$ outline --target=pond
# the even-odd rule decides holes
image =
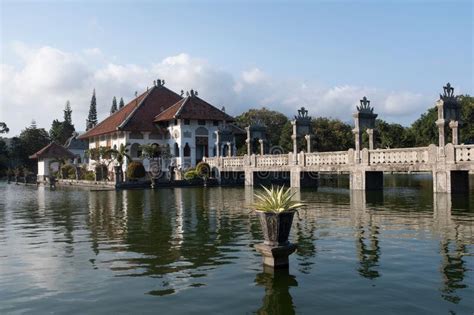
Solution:
[[[290,240],[298,244],[298,251],[290,257],[289,271],[263,270],[260,256],[252,247],[263,240],[259,224],[248,208],[255,191],[251,188],[182,188],[150,190],[96,191],[74,188],[62,188],[52,191],[48,188],[0,183],[0,313],[77,313],[82,314],[119,313],[192,314],[377,314],[473,314],[474,307],[474,192],[466,196],[433,195],[430,178],[423,176],[398,176],[386,176],[386,189],[379,193],[352,192],[343,188],[301,189],[296,195],[309,205],[294,221]]]

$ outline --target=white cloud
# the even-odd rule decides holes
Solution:
[[[266,106],[292,116],[301,105],[308,108],[311,116],[331,116],[347,121],[352,120],[351,115],[360,98],[366,95],[372,102],[380,118],[390,121],[408,123],[431,105],[431,101],[421,94],[407,91],[387,91],[373,87],[363,87],[348,85],[329,87],[301,79],[281,79],[272,77],[259,68],[244,69],[240,74],[230,73],[210,64],[206,60],[193,57],[185,53],[170,56],[147,66],[141,66],[134,64],[117,64],[113,56],[106,56],[99,48],[89,48],[76,53],[66,52],[53,47],[45,46],[38,48],[32,48],[17,41],[11,48],[21,62],[19,65],[1,64],[0,71],[0,121],[6,121],[11,130],[10,135],[16,135],[35,118],[40,127],[49,129],[53,119],[62,119],[62,111],[66,100],[70,100],[73,108],[73,119],[77,129],[84,130],[85,121],[93,88],[97,92],[99,119],[105,118],[108,114],[113,96],[124,97],[125,101],[129,100],[136,91],[142,91],[157,78],[165,79],[167,86],[175,91],[196,89],[201,97],[218,107],[225,106],[230,114],[236,115],[250,108]]]

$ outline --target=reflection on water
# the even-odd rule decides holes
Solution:
[[[255,279],[256,284],[265,288],[265,295],[262,301],[262,306],[258,309],[257,314],[264,314],[287,315],[295,314],[295,311],[292,297],[289,291],[291,287],[297,287],[298,283],[295,276],[289,274],[289,269],[275,269],[267,267],[264,267],[264,271],[258,274]]]
[[[467,313],[474,309],[474,278],[473,273],[474,227],[473,194],[466,196],[433,195],[422,177],[419,181],[411,179],[411,187],[399,188],[395,177],[389,179],[392,187],[377,193],[353,192],[342,189],[299,190],[296,195],[309,205],[300,211],[293,225],[291,241],[298,244],[298,251],[291,256],[289,272],[261,272],[261,258],[252,248],[263,239],[258,220],[250,214],[247,205],[252,203],[254,190],[250,188],[202,188],[114,191],[93,191],[65,188],[52,191],[47,188],[0,184],[0,271],[0,312],[23,311],[65,312],[76,309],[99,312],[134,311],[136,307],[150,312],[158,307],[171,314],[206,313],[243,313],[276,314],[313,313],[320,310],[326,313],[358,312],[368,314],[387,309],[395,313]],[[412,306],[408,311],[403,304]]]

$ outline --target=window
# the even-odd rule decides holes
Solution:
[[[213,122],[213,126],[219,126],[219,121],[215,120]]]
[[[206,123],[206,121],[204,120],[198,120],[198,124],[201,125],[205,125]]]
[[[174,148],[175,153],[175,157],[179,157],[180,156],[179,151],[179,147],[177,143],[175,143]]]
[[[191,156],[191,151],[190,147],[188,143],[187,142],[184,148],[184,154],[183,152],[184,157],[188,157]]]
[[[184,125],[190,125],[190,120],[188,119],[184,119]]]

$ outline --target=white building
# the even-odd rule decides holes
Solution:
[[[168,163],[184,170],[195,165],[205,157],[220,155],[236,155],[235,139],[234,134],[242,131],[238,128],[229,125],[235,120],[230,116],[198,97],[197,92],[191,91],[185,96],[176,93],[165,87],[162,81],[158,80],[157,84],[99,123],[94,127],[77,138],[81,140],[87,140],[89,149],[104,147],[118,149],[121,144],[128,146],[129,154],[133,160],[142,160],[142,154],[140,146],[146,144],[153,144],[172,155]],[[96,161],[90,160],[89,164],[91,169]],[[144,161],[145,169],[149,164]],[[125,172],[127,164],[124,164],[123,168]]]

